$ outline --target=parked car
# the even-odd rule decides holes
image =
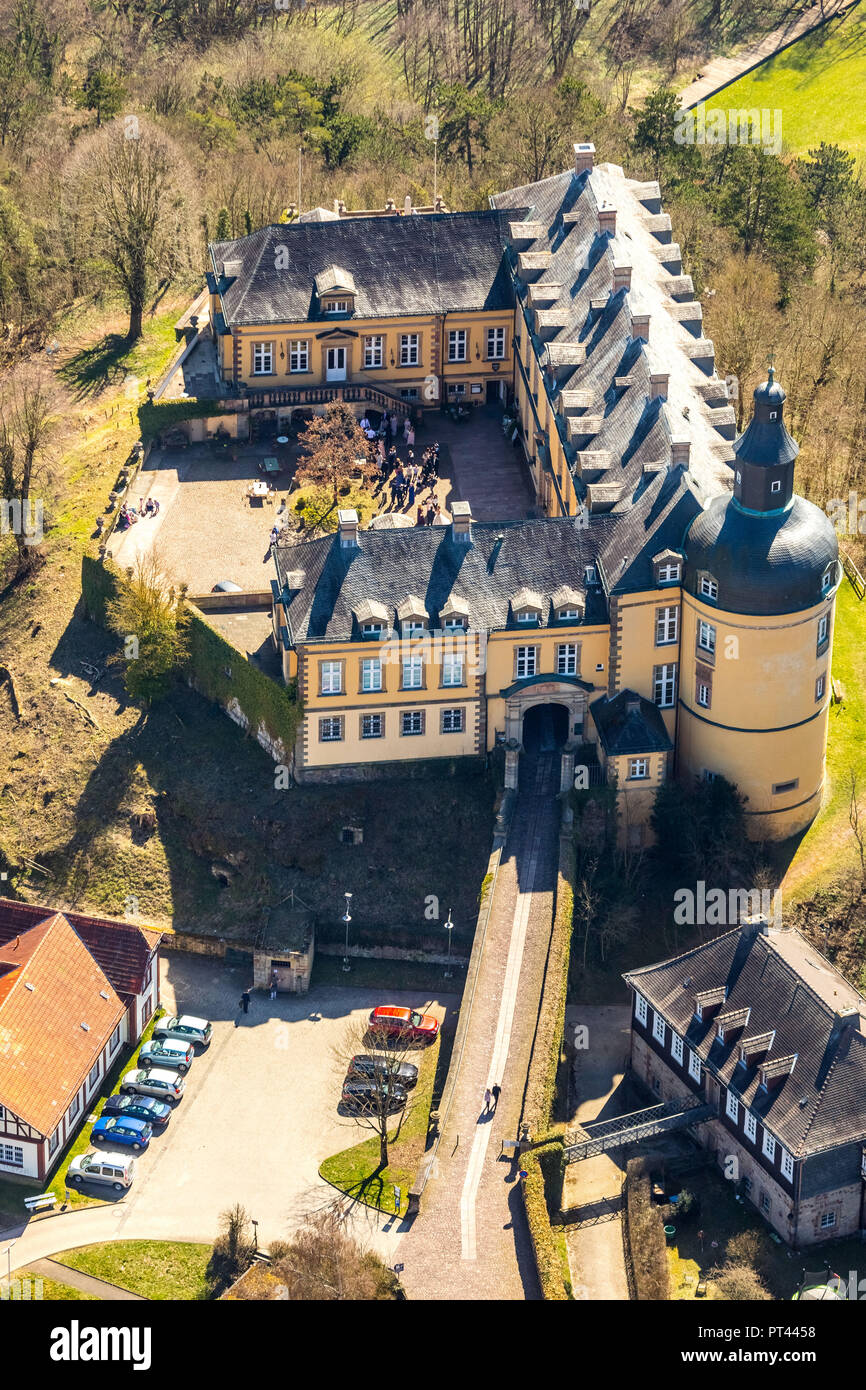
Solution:
[[[184,1093],[185,1085],[184,1079],[175,1071],[154,1068],[136,1070],[126,1073],[122,1079],[120,1090],[126,1094],[149,1095],[164,1101],[171,1100],[178,1102]]]
[[[163,1128],[167,1124],[172,1112],[171,1107],[163,1101],[151,1097],[119,1094],[111,1096],[105,1101],[102,1111],[102,1117],[117,1116],[146,1121],[155,1130]]]
[[[351,1059],[348,1069],[348,1076],[353,1079],[390,1079],[408,1089],[414,1087],[418,1078],[418,1067],[408,1062],[399,1062],[385,1055],[375,1056],[360,1054]]]
[[[160,1038],[144,1044],[139,1051],[138,1065],[147,1068],[154,1066],[176,1070],[184,1076],[188,1071],[196,1054],[192,1045],[178,1041],[172,1038]]]
[[[204,1047],[209,1045],[212,1035],[212,1026],[209,1021],[195,1016],[185,1015],[181,1016],[166,1016],[158,1020],[153,1031],[153,1038],[169,1038],[188,1043],[198,1044]]]
[[[122,1147],[130,1147],[137,1151],[146,1149],[152,1136],[152,1128],[146,1121],[123,1117],[103,1117],[96,1121],[91,1132],[91,1142],[96,1143],[105,1143]]]
[[[396,1112],[404,1108],[408,1099],[407,1091],[403,1086],[390,1083],[379,1083],[370,1080],[362,1081],[345,1080],[342,1091],[342,1103],[347,1108],[361,1113],[378,1111],[381,1103],[380,1097],[385,1096],[388,1113]]]
[[[231,580],[222,580],[213,586],[211,592],[214,593],[239,593],[243,592],[242,587]]]
[[[74,1157],[70,1162],[67,1174],[67,1182],[80,1187],[85,1181],[112,1186],[117,1192],[130,1187],[135,1177],[136,1161],[128,1155],[118,1152],[99,1152],[93,1151]]]
[[[388,1037],[397,1036],[415,1041],[431,1041],[436,1037],[440,1025],[438,1019],[431,1015],[396,1006],[379,1006],[371,1012],[369,1019],[370,1030]]]

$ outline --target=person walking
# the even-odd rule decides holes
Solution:
[[[485,1115],[490,1113],[490,1110],[492,1097],[490,1088],[489,1087],[485,1089],[484,1096],[484,1110],[483,1112]]]
[[[240,997],[239,1003],[239,1007],[244,1015],[248,1015],[251,998],[249,990],[245,989]]]
[[[398,418],[396,412],[391,414],[390,426],[392,439],[396,439],[398,427]]]
[[[411,421],[407,421],[407,445],[411,448],[415,445],[415,431],[414,426]]]
[[[501,1087],[498,1082],[493,1084],[492,1091],[494,1113],[498,1107],[499,1100],[501,1093]]]
[[[425,525],[424,512],[423,504],[419,503],[417,507],[416,526],[420,527]]]
[[[270,998],[272,1001],[276,999],[277,993],[277,987],[278,983],[276,970],[272,970],[270,984]]]

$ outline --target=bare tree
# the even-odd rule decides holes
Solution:
[[[340,1213],[332,1208],[308,1217],[290,1242],[271,1243],[271,1274],[284,1285],[288,1299],[294,1301],[357,1301],[390,1300],[397,1296],[398,1283],[393,1273],[374,1252],[365,1249],[346,1229]],[[237,1296],[244,1297],[244,1291],[240,1288]]]
[[[367,1019],[351,1021],[334,1056],[339,1073],[345,1077],[341,1111],[359,1127],[375,1135],[380,1143],[378,1172],[387,1167],[389,1160],[389,1144],[399,1138],[404,1123],[415,1105],[413,1089],[420,1064],[420,1046],[415,1030],[411,1025],[397,1026],[386,1036],[378,1030],[372,1031]]]
[[[2,510],[0,529],[12,531],[17,550],[17,575],[31,568],[35,554],[34,545],[42,529],[33,525],[34,486],[57,416],[56,396],[46,376],[32,367],[13,373],[7,380],[0,401],[0,503]]]

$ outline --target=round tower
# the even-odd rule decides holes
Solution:
[[[799,449],[782,419],[786,396],[770,368],[768,380],[755,390],[753,419],[734,443],[734,494],[717,497],[693,520],[686,535],[677,747],[680,771],[698,776],[724,775],[743,794],[749,832],[754,839],[781,839],[804,830],[819,810],[824,780],[835,597],[841,574],[835,528],[821,510],[793,492],[794,466]]]

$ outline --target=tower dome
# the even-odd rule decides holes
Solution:
[[[794,466],[799,447],[784,425],[783,411],[786,394],[774,378],[774,370],[771,366],[767,380],[755,389],[753,416],[746,430],[734,443],[735,463],[734,497],[741,506],[751,511],[766,512],[780,509],[790,501],[793,494]]]

